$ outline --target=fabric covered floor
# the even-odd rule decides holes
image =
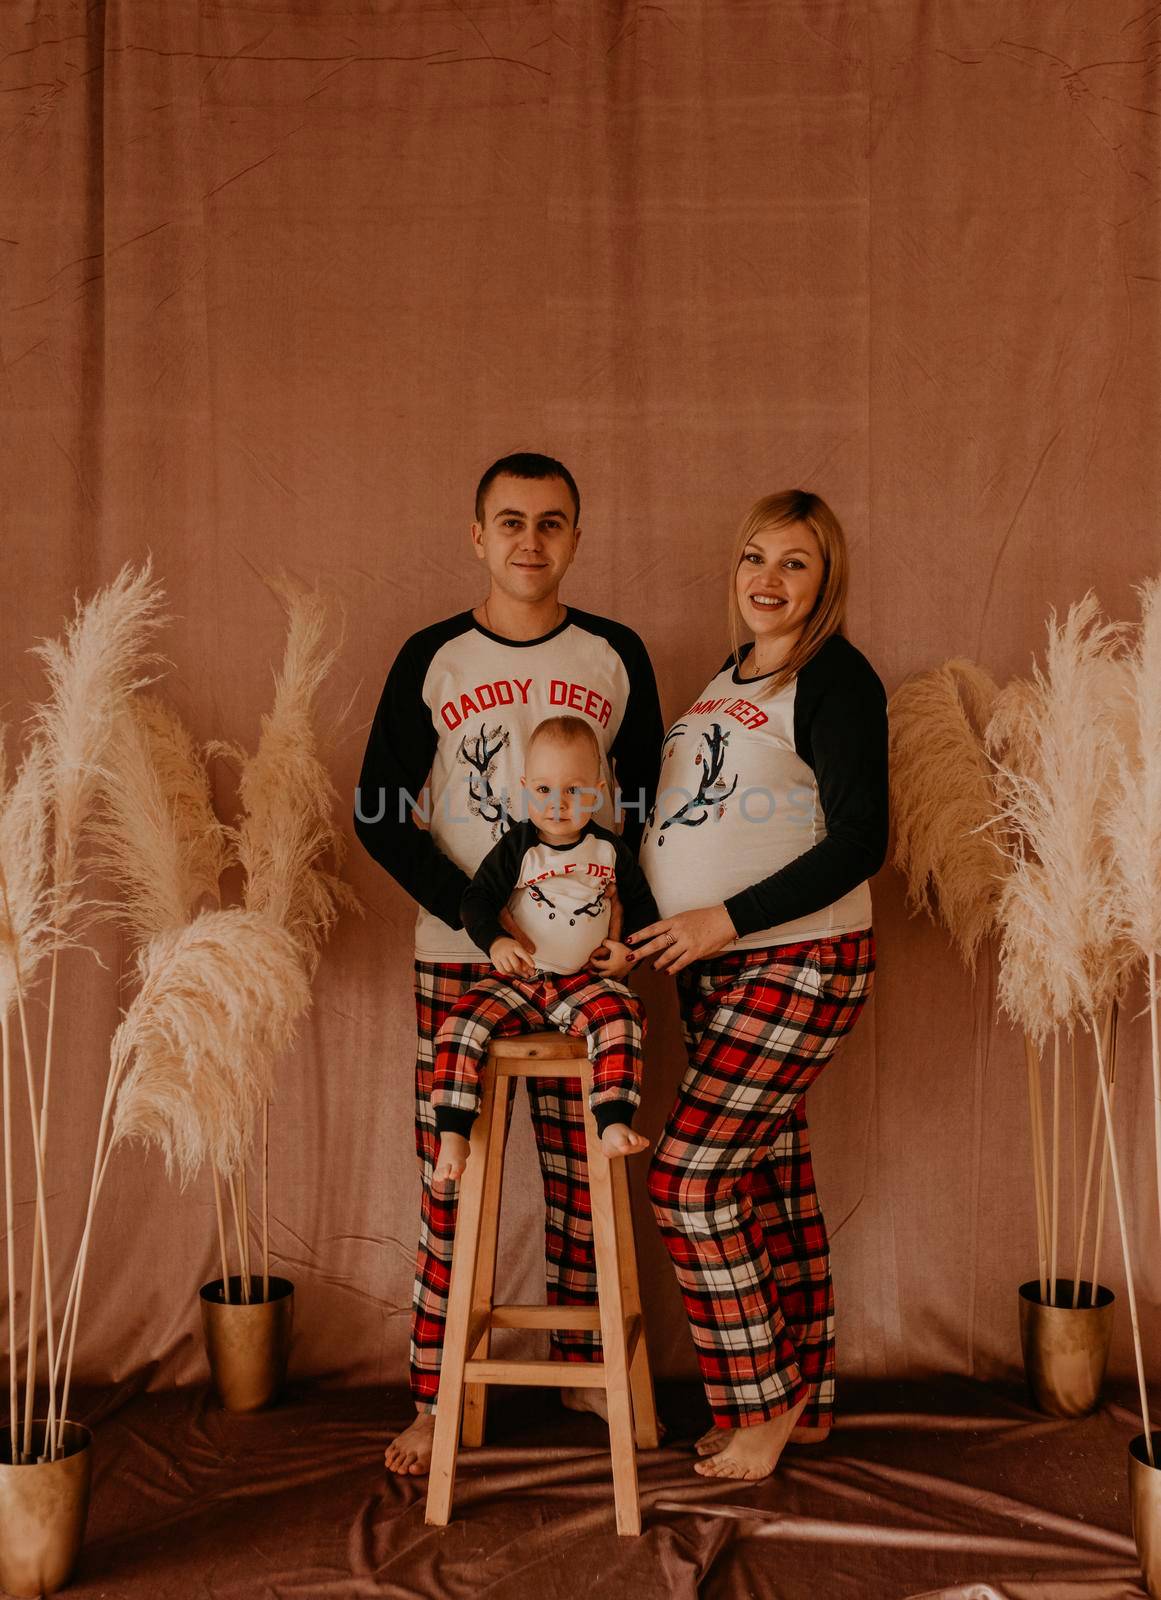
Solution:
[[[1126,1483],[1127,1444],[1138,1428],[1123,1389],[1090,1419],[1053,1421],[1031,1411],[1020,1390],[949,1379],[924,1383],[846,1383],[840,1423],[825,1446],[795,1451],[772,1480],[753,1485],[710,1483],[693,1474],[690,1442],[706,1421],[696,1385],[662,1385],[659,1403],[670,1432],[663,1449],[640,1460],[645,1526],[640,1540],[618,1538],[613,1529],[610,1474],[599,1421],[562,1411],[555,1394],[501,1390],[493,1396],[488,1445],[461,1458],[453,1524],[442,1530],[424,1523],[424,1480],[386,1479],[380,1465],[383,1439],[411,1415],[405,1392],[292,1385],[278,1409],[250,1417],[224,1414],[204,1387],[145,1394],[126,1388],[91,1397],[83,1414],[98,1429],[89,1535],[70,1594],[147,1600],[319,1597],[517,1597],[526,1600],[616,1597],[720,1600],[946,1596],[972,1600],[1105,1600],[1145,1594],[1131,1536]]]

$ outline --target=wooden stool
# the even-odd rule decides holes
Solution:
[[[584,1041],[547,1031],[493,1042],[481,1081],[481,1107],[471,1134],[471,1154],[461,1184],[426,1513],[426,1522],[444,1527],[451,1514],[462,1408],[462,1443],[467,1448],[483,1444],[488,1384],[606,1389],[617,1527],[619,1534],[637,1535],[641,1527],[635,1447],[657,1448],[659,1435],[638,1284],[625,1160],[605,1157],[589,1105],[593,1074]],[[493,1299],[507,1113],[515,1078],[581,1078],[598,1294],[598,1306],[495,1305]],[[498,1327],[600,1331],[604,1358],[600,1363],[490,1359],[491,1332]]]

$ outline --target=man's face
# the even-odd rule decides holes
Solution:
[[[478,557],[488,567],[493,592],[498,591],[519,602],[536,603],[554,595],[575,554],[581,531],[574,523],[573,500],[566,484],[558,476],[542,480],[523,479],[504,474],[495,479],[486,493],[484,524],[472,522],[472,541]]]

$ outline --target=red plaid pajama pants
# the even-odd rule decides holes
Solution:
[[[412,1396],[419,1411],[434,1411],[439,1384],[458,1197],[458,1185],[433,1186],[432,1179],[439,1140],[432,1101],[435,1041],[438,1030],[454,1006],[472,986],[495,973],[490,963],[435,963],[416,960],[414,978],[418,1041],[416,1073],[415,1136],[421,1179],[420,1227],[412,1308],[410,1371]],[[546,1274],[549,1304],[595,1304],[596,1285],[583,1110],[579,1079],[526,1079],[545,1197]],[[592,1361],[601,1358],[598,1333],[564,1332],[552,1334],[552,1355],[569,1361]],[[510,1032],[527,1031],[518,1020]]]
[[[431,1099],[434,1105],[476,1112],[479,1107],[479,1084],[484,1060],[493,1037],[556,1028],[574,1037],[587,1037],[593,1068],[592,1110],[611,1099],[639,1105],[644,1008],[630,989],[620,983],[583,970],[574,974],[539,973],[535,978],[494,973],[476,982],[457,1002],[438,1030]]]
[[[826,1230],[815,1188],[803,1096],[856,1020],[873,987],[874,935],[869,930],[834,939],[732,953],[686,968],[677,979],[690,1062],[649,1171],[649,1191],[658,1224],[675,1267],[715,1425],[723,1428],[761,1423],[807,1399],[800,1423],[815,1427],[832,1415],[834,1400],[834,1301]]]

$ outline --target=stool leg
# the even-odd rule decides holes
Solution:
[[[487,1168],[482,1197],[481,1224],[471,1311],[471,1326],[478,1326],[480,1316],[490,1316],[493,1307],[499,1221],[508,1115],[513,1080],[505,1076],[495,1080],[494,1107],[486,1154]],[[471,1448],[483,1445],[486,1425],[487,1385],[469,1383],[465,1386],[461,1437],[462,1446]],[[467,1351],[468,1359],[487,1358],[491,1350],[491,1328],[486,1327],[474,1350]],[[493,1067],[485,1066],[485,1076],[495,1076]]]
[[[591,1067],[582,1075],[582,1084],[594,1244],[606,1385],[617,1531],[623,1535],[638,1535],[642,1530],[625,1333],[625,1320],[610,1163],[601,1147],[588,1102],[591,1085]]]
[[[640,1293],[626,1160],[610,1163],[614,1214],[616,1225],[618,1258],[625,1316],[640,1320],[640,1331],[629,1369],[637,1447],[641,1449],[654,1449],[659,1446],[660,1438],[653,1385],[646,1341],[646,1331]]]
[[[482,1085],[480,1113],[472,1129],[471,1153],[460,1189],[438,1397],[425,1522],[444,1527],[449,1521],[453,1494],[471,1307],[481,1224],[481,1205],[487,1172],[487,1156],[495,1107],[495,1079],[485,1075]]]

